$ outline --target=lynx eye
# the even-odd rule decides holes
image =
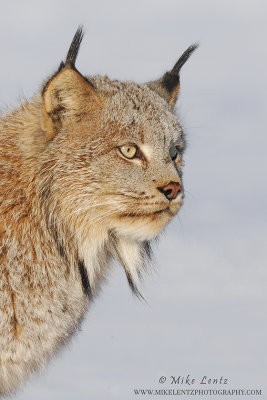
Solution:
[[[136,146],[132,145],[124,145],[119,148],[121,153],[127,158],[130,159],[134,158],[136,154],[137,150]]]
[[[178,154],[178,150],[176,146],[171,146],[169,152],[170,156],[172,160],[175,160]]]

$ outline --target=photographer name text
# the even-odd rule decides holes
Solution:
[[[212,377],[204,375],[198,378],[192,377],[189,373],[188,375],[182,376],[183,375],[175,376],[172,375],[168,377],[166,376],[161,376],[159,379],[159,383],[163,384],[164,383],[168,383],[174,385],[189,385],[187,386],[196,385],[227,385],[228,383],[228,378],[222,377],[224,376],[216,377]]]

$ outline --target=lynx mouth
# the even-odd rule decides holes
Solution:
[[[172,214],[171,210],[170,210],[169,206],[166,207],[160,210],[149,212],[151,213],[145,213],[147,212],[141,213],[125,213],[121,214],[121,217],[133,217],[131,218],[140,217],[150,217],[156,215],[165,214],[163,213],[168,213]]]
[[[167,207],[161,210],[156,211],[151,214],[161,214],[166,212],[170,212],[171,214],[171,211],[169,207],[168,205]]]

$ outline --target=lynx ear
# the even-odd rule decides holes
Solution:
[[[165,73],[159,80],[151,82],[148,85],[154,90],[169,103],[171,107],[174,107],[176,101],[179,93],[180,83],[180,71],[182,67],[188,59],[192,53],[192,52],[196,50],[198,46],[197,44],[193,44],[185,51],[176,63],[171,71]]]
[[[99,96],[93,84],[78,71],[75,67],[75,62],[83,36],[82,28],[78,28],[70,47],[66,59],[66,61],[61,63],[58,70],[49,80],[43,88],[43,116],[42,127],[47,133],[47,139],[49,140],[53,138],[62,125],[64,118],[74,119],[84,111],[85,107],[94,106],[99,103]]]

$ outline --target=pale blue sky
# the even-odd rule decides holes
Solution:
[[[48,75],[54,71],[65,54],[77,26],[83,22],[86,32],[77,63],[78,70],[86,74],[106,74],[112,78],[135,80],[141,82],[154,79],[173,66],[178,57],[191,43],[200,42],[200,47],[184,67],[181,76],[182,93],[177,108],[185,127],[188,143],[184,176],[184,182],[187,193],[184,206],[180,214],[162,236],[155,252],[155,272],[145,280],[142,291],[149,305],[135,300],[129,290],[122,269],[116,266],[88,314],[80,332],[60,355],[55,358],[42,375],[34,377],[17,396],[17,400],[67,400],[146,399],[154,396],[134,396],[133,388],[171,388],[168,384],[159,386],[159,376],[182,375],[221,377],[229,378],[227,388],[258,388],[267,391],[266,339],[267,335],[266,306],[267,217],[266,206],[266,146],[266,66],[267,6],[265,1],[158,0],[128,1],[30,1],[2,3],[0,19],[1,76],[0,107],[15,105],[19,96],[31,97]]]

